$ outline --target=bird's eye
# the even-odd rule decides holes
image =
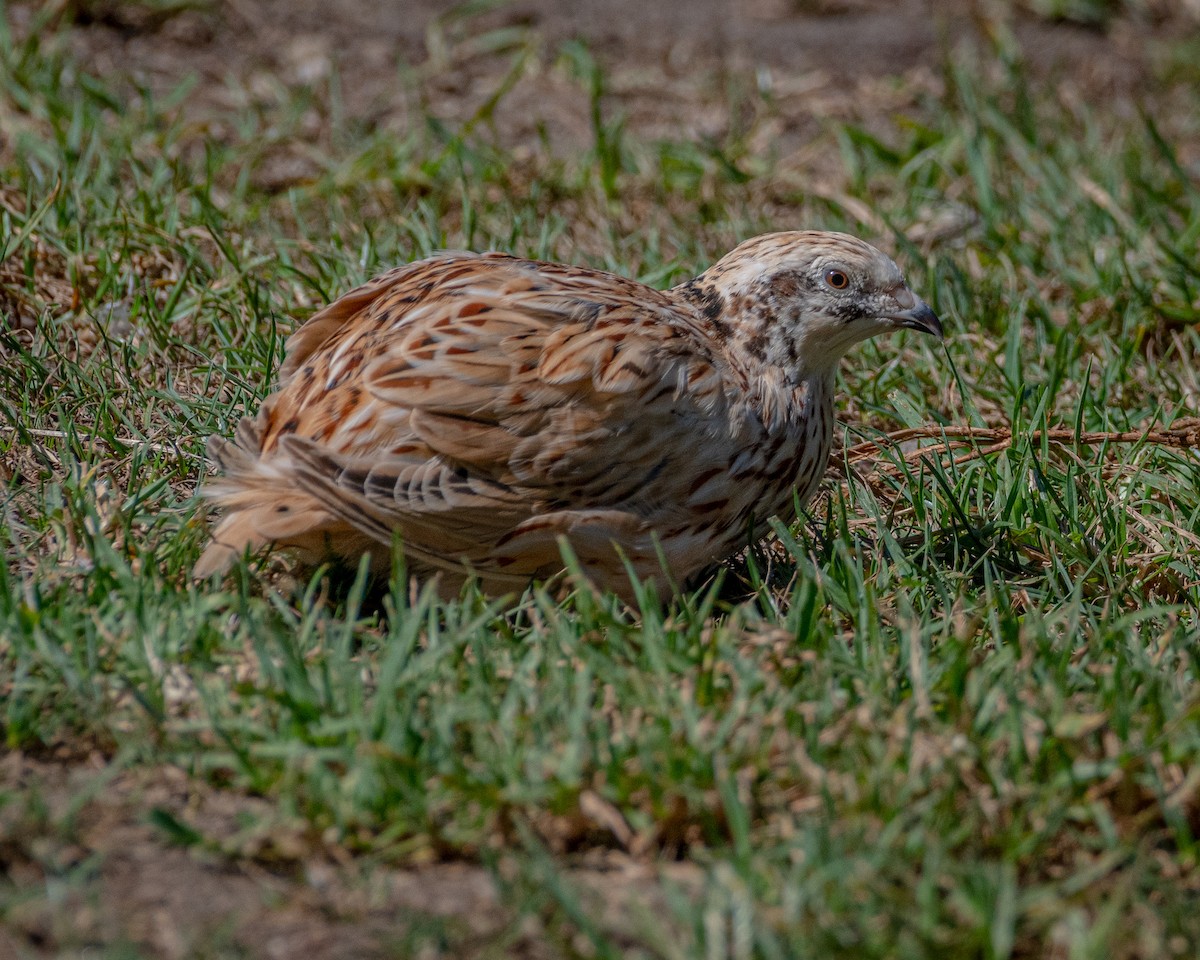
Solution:
[[[837,290],[842,290],[848,287],[850,282],[848,276],[843,271],[835,269],[828,269],[824,275],[824,279],[828,286]]]

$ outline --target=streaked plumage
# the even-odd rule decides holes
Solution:
[[[623,555],[639,577],[680,582],[743,547],[752,519],[760,531],[771,514],[788,518],[812,496],[827,462],[833,429],[832,391],[836,364],[850,345],[902,325],[941,335],[935,314],[908,290],[897,266],[877,249],[843,233],[799,232],[767,235],[745,242],[697,278],[665,292],[604,272],[498,254],[447,253],[394,269],[334,302],[311,318],[289,340],[278,389],[229,441],[214,436],[207,450],[222,473],[204,492],[224,514],[194,572],[201,577],[222,571],[242,552],[273,542],[315,562],[332,555],[354,565],[365,551],[384,569],[398,536],[411,572],[423,578],[439,572],[444,592],[454,592],[470,570],[493,592],[516,589],[563,568],[559,539],[564,536],[593,582],[629,595]]]

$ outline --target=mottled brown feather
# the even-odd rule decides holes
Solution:
[[[629,595],[628,565],[637,577],[679,583],[742,546],[750,517],[788,516],[812,495],[826,462],[832,433],[832,379],[837,360],[851,344],[919,313],[928,329],[931,312],[906,289],[896,265],[872,247],[843,234],[795,233],[756,238],[744,244],[694,281],[664,292],[613,274],[497,254],[450,253],[397,268],[340,298],[312,317],[289,340],[278,389],[229,441],[213,438],[208,450],[221,475],[205,491],[224,514],[195,570],[200,577],[221,571],[242,553],[272,543],[295,550],[309,561],[332,555],[352,564],[366,551],[384,569],[397,538],[415,575],[439,575],[447,592],[473,573],[491,590],[509,590],[559,571],[564,537],[590,580]],[[852,297],[821,286],[830,263],[856,277]]]

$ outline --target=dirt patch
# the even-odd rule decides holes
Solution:
[[[166,960],[230,950],[254,957],[329,960],[394,956],[424,949],[430,957],[512,956],[526,958],[557,956],[555,936],[540,923],[537,897],[522,896],[519,889],[527,881],[500,864],[495,872],[470,863],[432,863],[406,870],[364,863],[285,817],[264,800],[214,789],[174,767],[121,771],[97,755],[64,763],[9,753],[0,764],[0,888],[6,930],[0,927],[0,959],[12,956],[60,956],[104,944],[127,944]],[[658,868],[606,850],[564,872],[591,916],[620,939],[629,937],[630,918],[663,903]],[[689,867],[669,868],[676,886],[695,882]]]
[[[576,156],[595,142],[587,77],[581,76],[578,41],[604,72],[603,115],[637,142],[690,141],[749,157],[775,157],[776,176],[764,189],[817,197],[840,196],[846,173],[828,132],[841,122],[860,125],[886,141],[894,138],[896,116],[920,114],[921,103],[944,93],[947,53],[969,49],[991,51],[1010,37],[1030,64],[1032,80],[1077,103],[1104,102],[1136,122],[1136,105],[1153,91],[1169,45],[1197,26],[1197,13],[1187,5],[1138,3],[1139,20],[1112,20],[1104,29],[1032,16],[1017,4],[946,0],[694,0],[685,10],[631,0],[565,4],[549,0],[513,0],[467,16],[463,4],[424,0],[388,5],[352,0],[332,5],[311,0],[211,0],[167,18],[137,12],[161,3],[60,0],[61,16],[78,24],[70,33],[74,56],[87,69],[117,84],[129,76],[161,98],[190,83],[183,107],[195,136],[188,149],[235,138],[230,118],[252,110],[266,117],[282,115],[297,90],[311,92],[314,108],[301,137],[263,144],[249,172],[256,187],[272,193],[310,184],[323,175],[316,154],[339,155],[329,121],[334,114],[401,140],[435,120],[451,131],[470,125],[511,153],[514,169],[545,155]],[[1159,111],[1165,128],[1187,123],[1188,105],[1177,98]],[[18,32],[35,26],[35,6],[19,4],[10,13]],[[781,224],[796,213],[791,208],[780,211]]]
[[[188,109],[226,111],[284,87],[321,86],[334,74],[345,113],[387,129],[406,130],[431,113],[452,124],[474,117],[505,82],[505,93],[488,118],[501,143],[512,148],[547,138],[563,146],[586,144],[591,136],[587,95],[578,80],[556,66],[565,42],[581,40],[609,74],[609,100],[636,136],[720,136],[737,119],[737,88],[749,83],[771,94],[782,121],[770,130],[773,148],[790,152],[812,139],[814,119],[889,116],[896,110],[896,83],[880,84],[881,78],[905,78],[904,87],[927,88],[948,51],[965,45],[989,48],[998,36],[1014,36],[1039,77],[1050,83],[1064,76],[1094,97],[1138,97],[1152,78],[1159,46],[1195,26],[1199,13],[1187,5],[1147,5],[1138,21],[1113,21],[1107,30],[1027,15],[1012,5],[933,0],[695,0],[684,9],[629,0],[566,4],[550,0],[517,0],[467,17],[461,4],[424,0],[388,5],[349,0],[333,5],[312,0],[220,0],[168,17],[139,13],[140,4],[75,0],[61,4],[63,17],[74,17],[73,51],[85,67],[105,77],[131,76],[161,94],[192,78]],[[35,8],[18,5],[12,13],[18,28],[32,29]],[[513,76],[514,53],[521,48],[529,54]]]
[[[138,15],[138,5],[80,1],[61,5],[79,24],[78,49],[99,72],[124,72],[169,78],[195,72],[203,82],[222,84],[254,70],[271,70],[280,78],[311,82],[335,64],[344,77],[344,93],[352,110],[397,83],[396,69],[438,62],[450,44],[467,37],[488,37],[491,49],[505,46],[497,31],[536,33],[550,49],[572,39],[583,40],[610,66],[661,67],[678,77],[692,76],[716,65],[762,67],[792,73],[820,70],[843,79],[897,75],[919,66],[935,66],[942,50],[963,40],[978,40],[998,29],[1012,30],[1035,65],[1090,73],[1125,88],[1140,78],[1153,42],[1178,36],[1181,27],[1194,27],[1200,12],[1187,3],[1153,5],[1136,21],[1114,21],[1107,29],[1029,15],[1013,4],[960,3],[955,0],[845,0],[841,2],[790,0],[693,0],[684,8],[626,0],[598,0],[585,4],[565,4],[552,0],[514,0],[483,14],[463,15],[463,4],[436,0],[411,0],[401,5],[380,5],[364,0],[349,0],[333,5],[313,0],[224,0],[167,18]]]

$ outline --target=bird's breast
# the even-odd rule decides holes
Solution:
[[[763,518],[777,514],[786,521],[794,518],[796,505],[803,507],[816,491],[828,462],[834,424],[831,377],[819,377],[801,382],[788,396],[777,401],[784,412],[765,427],[760,441],[753,446],[758,476],[756,515]]]
[[[761,532],[767,519],[775,514],[789,522],[795,515],[796,502],[803,506],[815,492],[828,461],[833,427],[831,384],[815,383],[799,387],[789,402],[789,414],[768,423],[746,406],[742,411],[743,421],[731,423],[727,434],[696,445],[679,468],[668,471],[662,480],[673,487],[671,495],[659,501],[661,514],[648,518],[653,525],[671,520],[663,531],[669,535],[689,529],[710,540],[707,549],[714,555],[735,550],[752,526]]]

